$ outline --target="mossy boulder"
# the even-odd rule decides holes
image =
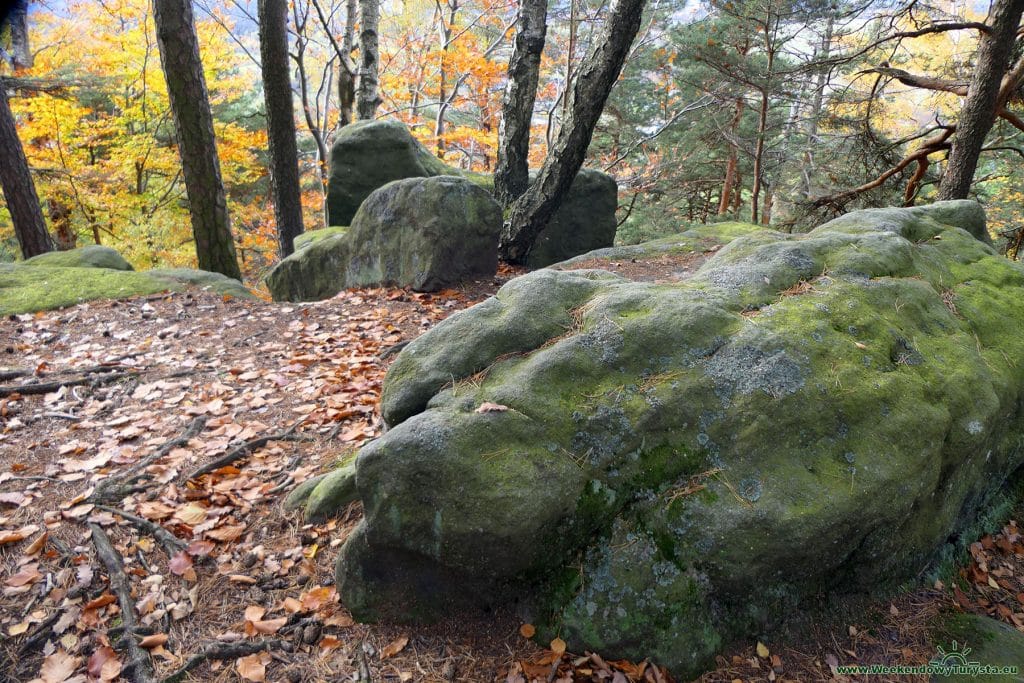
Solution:
[[[124,271],[130,271],[134,268],[113,248],[100,245],[90,245],[65,251],[54,251],[38,255],[22,262],[23,265],[54,267],[82,267],[103,268]]]
[[[303,248],[330,236],[345,234],[348,230],[348,226],[334,226],[320,229],[307,231],[301,234],[294,239],[294,246],[295,250]]]
[[[266,278],[268,286],[275,300],[316,300],[330,297],[345,288],[386,284],[408,286],[418,291],[436,291],[468,278],[492,276],[497,270],[497,242],[501,224],[501,208],[489,193],[465,179],[449,176],[397,180],[373,192],[361,205],[349,230],[325,236],[300,249],[279,263]]]
[[[199,288],[236,297],[253,298],[253,294],[239,282],[220,274],[188,269],[164,269],[138,272],[98,267],[56,267],[34,264],[0,264],[0,315],[24,313],[61,308],[97,299],[118,299],[167,291],[180,291],[190,288]]]
[[[336,580],[344,603],[359,620],[437,618],[454,606],[486,606],[515,598],[530,607],[529,619],[568,641],[571,648],[636,659],[650,656],[688,678],[711,666],[722,643],[768,632],[782,615],[804,609],[821,593],[870,591],[915,577],[1024,461],[1024,335],[1024,267],[1000,256],[966,229],[942,221],[982,224],[982,209],[969,201],[928,207],[855,212],[798,237],[763,229],[733,239],[685,280],[669,284],[632,282],[606,272],[540,270],[509,282],[493,298],[448,319],[404,348],[388,372],[381,401],[388,432],[358,452],[355,484],[366,515],[339,555]]]
[[[527,265],[533,268],[544,267],[596,249],[611,247],[614,242],[617,226],[615,213],[618,205],[618,188],[615,179],[599,170],[583,169],[578,173],[562,203],[550,221],[539,234],[527,258]]]
[[[332,226],[349,225],[364,200],[375,190],[394,180],[445,175],[462,177],[493,194],[493,175],[465,171],[446,165],[413,136],[405,124],[393,119],[378,119],[359,122],[346,126],[338,133],[332,146],[328,192],[328,224]],[[612,246],[616,232],[617,184],[612,177],[600,171],[584,169],[578,174],[558,211],[538,237],[528,260],[528,266],[539,268],[594,249]]]
[[[328,186],[327,209],[328,226],[350,225],[362,202],[374,191],[392,181],[407,178],[452,175],[451,170],[416,139],[402,122],[391,119],[357,121],[344,127],[335,136],[330,155],[330,176]]]

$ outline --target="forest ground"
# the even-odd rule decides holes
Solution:
[[[359,289],[313,305],[237,300],[196,292],[84,304],[66,310],[18,316],[0,322],[0,378],[0,681],[165,680],[200,654],[180,680],[335,681],[352,679],[382,681],[669,680],[668,674],[642,662],[610,662],[589,653],[563,653],[557,640],[547,649],[522,637],[523,626],[512,613],[455,615],[446,623],[425,627],[354,624],[333,588],[333,563],[339,547],[361,517],[358,502],[337,519],[312,525],[280,505],[292,486],[332,465],[381,431],[376,402],[392,348],[415,337],[450,314],[486,298],[516,272],[504,268],[497,278],[432,295],[397,289]],[[834,673],[837,664],[926,662],[935,654],[928,628],[940,611],[961,609],[990,614],[1024,630],[1024,550],[1014,522],[978,541],[954,591],[937,586],[839,611],[833,619],[808,621],[774,638],[735,644],[703,682],[849,680]],[[703,256],[672,262],[602,264],[637,280],[698,266]],[[143,649],[132,654],[116,639],[125,624],[124,601],[129,596],[139,617],[135,640]],[[101,556],[102,536],[109,538],[114,552]]]

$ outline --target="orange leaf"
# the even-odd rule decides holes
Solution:
[[[403,636],[390,643],[381,650],[380,659],[386,659],[395,655],[404,649],[407,645],[409,641],[408,636]]]

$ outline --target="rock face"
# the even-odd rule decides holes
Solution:
[[[618,203],[617,184],[611,176],[596,170],[582,169],[576,177],[567,196],[547,226],[541,231],[527,259],[527,265],[533,268],[544,267],[596,249],[611,247],[614,242],[617,227],[615,215]]]
[[[497,270],[497,242],[501,224],[501,209],[489,193],[465,179],[448,176],[397,180],[373,192],[361,205],[349,230],[328,235],[307,244],[279,263],[266,279],[275,300],[316,300],[330,297],[345,288],[384,284],[409,286],[418,291],[436,291],[467,278],[492,276]]]
[[[769,630],[778,618],[823,592],[868,590],[916,576],[1024,459],[1022,416],[1024,270],[948,219],[975,226],[984,224],[980,206],[960,201],[920,208],[860,211],[796,236],[765,230],[729,242],[686,279],[668,284],[632,282],[603,271],[540,270],[510,282],[492,298],[447,320],[404,348],[387,375],[381,406],[390,431],[358,452],[355,479],[366,517],[341,550],[336,580],[345,605],[360,619],[433,619],[455,606],[487,605],[516,596],[532,606],[530,617],[577,649],[637,659],[649,656],[690,678],[708,666],[723,643]],[[485,401],[507,408],[481,411]]]
[[[25,260],[22,265],[57,267],[80,267],[103,268],[124,271],[134,270],[121,254],[111,247],[96,245],[90,245],[65,251],[55,251],[42,254]]]
[[[494,187],[491,176],[460,171],[443,163],[413,137],[405,125],[395,120],[381,119],[360,122],[344,127],[336,138],[331,151],[331,171],[328,192],[328,223],[332,226],[345,226],[350,224],[362,202],[375,190],[392,181],[407,178],[447,175],[463,177],[490,191]],[[527,263],[537,269],[595,249],[612,246],[616,232],[617,186],[613,177],[599,171],[584,169],[578,174],[562,206],[539,236]]]

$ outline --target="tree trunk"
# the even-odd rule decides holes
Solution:
[[[232,236],[213,129],[213,123],[195,29],[191,0],[154,0],[154,18],[160,54],[177,135],[177,139],[188,200],[199,268],[241,279]]]
[[[24,259],[54,250],[54,244],[46,228],[40,204],[22,145],[18,136],[12,111],[9,106],[4,81],[0,79],[0,161],[0,181],[7,207],[11,215],[15,234]]]
[[[372,119],[380,102],[378,87],[379,50],[378,46],[379,0],[359,0],[360,20],[360,61],[358,86],[356,96],[356,110],[359,119]]]
[[[355,29],[357,10],[357,0],[346,0],[346,24],[342,42],[343,55],[340,56],[338,87],[340,116],[342,126],[347,125],[353,121],[355,117],[354,111],[356,79],[350,57],[355,45]]]
[[[499,140],[496,169],[494,177],[496,199],[506,208],[527,190],[528,184],[528,161],[531,125],[538,84],[540,61],[546,37],[547,0],[523,0],[518,10],[516,35],[508,68],[508,78],[504,94],[502,116],[499,126]]]
[[[618,77],[630,47],[640,27],[642,14],[646,0],[612,0],[603,30],[595,39],[593,50],[579,66],[572,88],[568,117],[563,123],[531,190],[517,199],[503,228],[500,243],[500,256],[512,263],[524,263],[536,238],[560,204],[582,165],[596,125],[610,92]]]
[[[819,129],[829,67],[820,67],[815,79],[813,97],[808,122],[806,145],[801,164],[801,174],[799,192],[802,199],[806,200],[810,198],[812,191],[812,182],[811,177],[815,170],[814,151],[819,143]],[[822,41],[815,60],[821,63],[827,63],[831,56],[831,44],[833,39],[834,23],[834,17],[831,13],[827,19]]]
[[[33,64],[32,54],[29,46],[27,18],[28,0],[14,0],[9,12],[8,21],[10,28],[11,58],[15,72],[24,69],[30,68]]]
[[[737,181],[738,153],[737,143],[733,142],[736,138],[739,126],[745,106],[745,100],[740,96],[736,101],[734,116],[730,122],[730,131],[733,139],[729,141],[729,155],[727,163],[725,179],[723,185],[718,208],[717,215],[724,215],[729,212],[732,193]]]
[[[991,8],[988,22],[990,30],[981,34],[974,73],[958,118],[956,134],[938,193],[939,200],[962,199],[968,196],[984,141],[993,124],[999,105],[998,101],[1002,79],[1006,71],[1024,8],[1024,0],[995,0]]]
[[[274,196],[274,211],[277,228],[280,256],[285,257],[294,252],[294,238],[303,233],[303,225],[292,92],[289,74],[287,22],[287,0],[258,0],[260,52],[269,144],[271,184]]]

